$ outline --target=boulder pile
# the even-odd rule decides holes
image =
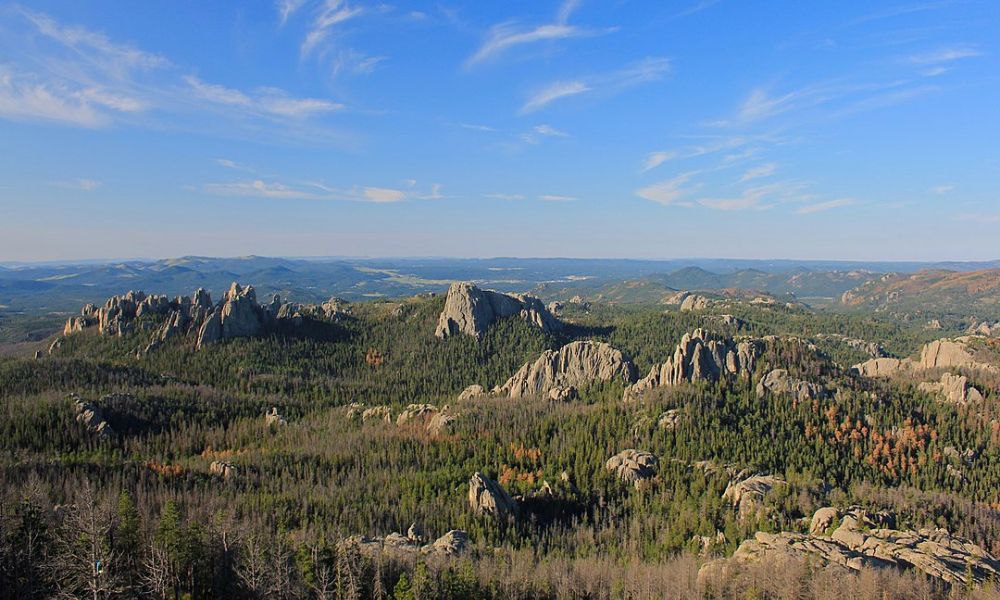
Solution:
[[[633,484],[637,486],[642,482],[655,476],[658,463],[657,457],[647,451],[632,449],[626,449],[608,459],[604,468],[613,473],[624,483]]]
[[[895,529],[895,520],[890,513],[870,513],[856,507],[843,511],[828,506],[814,513],[809,534],[783,532],[774,534],[761,532],[742,543],[732,557],[706,563],[699,572],[699,579],[703,584],[732,564],[758,561],[764,559],[781,561],[806,560],[816,567],[838,566],[847,572],[857,572],[865,568],[913,569],[947,584],[965,586],[974,583],[981,584],[1000,577],[1000,560],[979,546],[940,529],[925,529],[906,531]]]

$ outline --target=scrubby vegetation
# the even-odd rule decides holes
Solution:
[[[51,357],[0,359],[0,598],[42,598],[58,594],[83,597],[520,598],[695,598],[948,597],[995,597],[992,588],[953,590],[913,574],[873,573],[848,578],[819,570],[749,566],[705,587],[696,582],[699,560],[729,553],[756,531],[806,531],[812,511],[827,505],[892,508],[906,527],[941,526],[993,552],[1000,552],[1000,443],[997,381],[982,381],[987,396],[980,406],[945,405],[907,383],[861,380],[846,367],[867,357],[862,350],[817,334],[835,334],[875,341],[896,356],[910,355],[936,334],[872,316],[814,314],[795,309],[738,306],[739,331],[704,312],[684,313],[647,307],[568,309],[573,326],[548,335],[517,319],[499,321],[481,341],[464,335],[441,341],[432,336],[441,298],[420,298],[401,304],[361,303],[342,321],[274,331],[259,339],[229,340],[196,353],[191,339],[176,339],[144,355],[152,330],[111,338],[88,331],[67,337]],[[590,385],[574,402],[480,398],[455,401],[467,385],[498,386],[525,361],[574,339],[605,340],[632,357],[643,374],[670,355],[683,333],[700,326],[725,334],[810,338],[817,347],[791,342],[773,344],[752,378],[678,386],[649,393],[638,403],[623,403],[621,384]],[[350,536],[402,532],[416,522],[434,537],[456,528],[469,532],[475,552],[454,560],[367,556],[340,542]],[[424,402],[450,408],[460,416],[451,431],[432,436],[421,421],[399,424],[349,417],[349,404],[402,406]],[[783,477],[788,484],[767,494],[764,510],[742,520],[722,496],[730,480],[727,465]],[[525,495],[523,515],[499,522],[469,512],[466,482],[478,470],[498,480],[512,494]],[[831,393],[811,402],[758,398],[752,386],[766,370],[777,366],[824,385]],[[635,446],[661,458],[656,478],[626,487],[603,467],[608,456]],[[94,402],[111,393],[100,405],[113,433],[100,437],[78,421],[70,393]],[[657,416],[667,409],[680,409],[682,420],[673,429],[657,426]],[[239,476],[224,478],[210,472],[214,460],[237,466]],[[269,426],[263,414],[274,406],[289,424]],[[976,459],[957,463],[952,454],[969,450]],[[553,493],[536,497],[544,481]]]

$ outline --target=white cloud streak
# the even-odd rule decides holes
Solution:
[[[804,215],[817,213],[857,204],[857,200],[850,198],[840,198],[806,205],[794,211],[798,214]]]
[[[534,112],[543,108],[556,101],[583,94],[599,92],[606,94],[615,94],[633,86],[661,79],[670,69],[670,61],[665,58],[649,57],[613,72],[588,76],[572,80],[559,81],[544,86],[529,97],[519,111],[523,114]]]

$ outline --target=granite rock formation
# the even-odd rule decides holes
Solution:
[[[627,385],[635,381],[636,371],[634,365],[622,352],[603,342],[585,341],[577,341],[567,344],[558,350],[547,350],[534,361],[524,364],[506,383],[494,390],[494,394],[516,398],[545,394],[554,388],[581,387],[596,381],[619,381]]]
[[[502,318],[517,317],[522,319],[544,331],[555,331],[563,326],[548,310],[539,299],[527,295],[505,294],[499,292],[481,289],[470,283],[454,283],[449,288],[444,307],[435,330],[435,337],[444,338],[454,335],[461,334],[482,338],[490,325]]]

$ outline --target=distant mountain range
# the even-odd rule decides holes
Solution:
[[[107,297],[133,289],[170,295],[189,294],[201,286],[217,295],[234,281],[253,284],[262,296],[279,293],[288,300],[317,303],[335,295],[350,300],[406,296],[418,293],[443,291],[451,281],[463,280],[503,291],[531,291],[547,300],[577,294],[615,302],[656,302],[673,290],[698,290],[751,289],[778,295],[793,294],[800,299],[835,303],[844,292],[878,280],[888,273],[910,274],[926,268],[964,272],[1000,267],[1000,260],[987,263],[932,263],[701,259],[667,260],[490,258],[486,259],[414,258],[394,259],[296,259],[261,257],[217,258],[188,256],[181,258],[147,261],[10,264],[0,266],[0,312],[29,313],[73,311],[86,302],[100,303]]]

